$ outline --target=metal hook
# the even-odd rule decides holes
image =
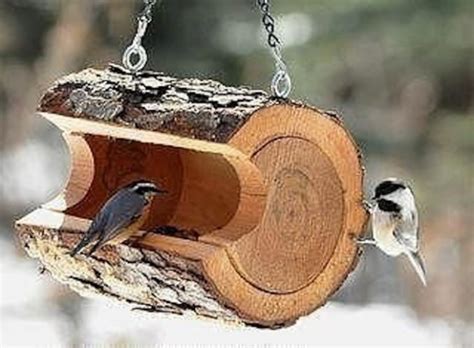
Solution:
[[[147,26],[152,21],[151,14],[152,7],[156,2],[156,0],[144,0],[145,4],[145,8],[141,15],[138,18],[138,25],[136,33],[130,46],[128,46],[124,52],[122,59],[122,63],[124,67],[133,73],[135,73],[143,69],[146,64],[147,60],[147,54],[145,49],[142,45],[142,39],[146,32]],[[132,61],[136,60],[135,63]]]
[[[278,70],[272,78],[271,87],[273,94],[281,98],[287,98],[291,91],[292,86],[291,79],[287,71],[285,70]]]
[[[136,45],[132,44],[124,51],[122,62],[125,67],[129,70],[134,73],[141,70],[146,65],[147,59],[147,54],[145,48],[140,44]],[[137,56],[138,58],[134,64],[132,60],[134,56]]]

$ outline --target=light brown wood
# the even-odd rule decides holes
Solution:
[[[88,192],[91,186],[94,174],[93,155],[86,141],[82,136],[63,133],[63,137],[68,147],[70,155],[70,171],[67,185],[55,199],[43,205],[44,208],[55,210],[63,211],[72,206],[80,202]]]
[[[228,153],[239,153],[235,150],[227,151],[224,145],[219,145],[217,149],[223,149],[223,154],[211,152],[192,151],[187,147],[179,148],[183,141],[174,146],[160,145],[161,135],[156,133],[147,134],[150,139],[156,134],[158,139],[150,144],[127,139],[118,138],[114,133],[115,127],[103,124],[95,133],[81,136],[76,133],[63,133],[64,137],[71,150],[71,171],[68,184],[64,191],[44,207],[76,216],[91,219],[98,211],[103,203],[121,187],[137,179],[148,179],[154,181],[169,192],[154,199],[149,218],[144,225],[145,230],[166,224],[185,229],[192,229],[202,235],[212,232],[222,235],[228,234],[230,239],[249,231],[259,222],[265,200],[265,191],[259,170],[240,154],[236,158]],[[239,228],[230,229],[226,233],[218,232],[232,220],[239,222]],[[48,114],[48,119],[55,120],[55,116]]]
[[[132,133],[129,128],[112,124],[100,123],[85,119],[69,117],[52,113],[44,112],[39,112],[38,115],[47,119],[66,133],[76,133],[95,135],[105,135],[112,138],[125,139],[138,142],[161,145],[169,147],[187,149],[207,153],[212,153],[225,155],[230,157],[245,158],[243,154],[234,148],[228,145],[199,140],[197,139],[184,138],[179,136],[139,129],[133,129]]]
[[[191,229],[197,231],[200,236],[218,230],[228,225],[231,220],[242,213],[236,214],[242,205],[252,206],[252,202],[259,201],[264,202],[265,194],[260,172],[248,161],[240,161],[220,155],[184,150],[180,150],[180,155],[183,166],[183,180],[179,203],[173,217],[168,224],[185,229]],[[260,219],[262,209],[249,212],[243,219],[254,227]],[[253,192],[253,197],[246,203],[242,201],[242,192]],[[240,180],[243,175],[247,175],[248,170],[255,176],[249,181]]]
[[[251,156],[251,160],[264,174],[268,191],[267,206],[259,226],[228,247],[226,251],[228,259],[222,254],[206,261],[205,270],[212,279],[221,279],[216,284],[220,294],[232,302],[244,316],[268,325],[290,321],[324,304],[332,293],[337,290],[354,265],[357,255],[357,249],[352,234],[358,235],[366,223],[366,213],[362,206],[362,172],[356,147],[342,126],[329,117],[309,108],[293,105],[279,105],[263,109],[255,113],[248,123],[231,139],[230,144]]]
[[[353,238],[363,232],[367,216],[362,204],[363,170],[357,148],[350,135],[336,116],[293,102],[271,100],[260,92],[226,87],[211,81],[181,80],[153,74],[138,75],[132,80],[121,70],[85,71],[63,79],[44,96],[39,113],[63,130],[71,155],[71,174],[65,189],[57,198],[18,222],[20,238],[29,252],[43,262],[55,277],[84,293],[91,291],[90,281],[97,285],[93,291],[162,311],[182,312],[188,309],[200,315],[274,328],[291,324],[297,319],[324,304],[341,285],[357,261],[357,247]],[[165,225],[192,231],[198,240],[149,233],[124,245],[104,247],[93,260],[83,256],[71,261],[66,254],[87,228],[89,221],[108,197],[125,184],[139,178],[146,178],[162,185],[169,193],[154,200],[143,232]],[[124,267],[129,254],[166,258],[167,263],[137,262],[137,267]],[[177,291],[180,296],[167,303],[152,279],[168,282],[168,291]],[[195,304],[183,291],[189,278],[201,289]],[[179,272],[171,277],[165,270],[169,264],[179,265]],[[103,270],[97,275],[87,271],[85,279],[80,271],[91,267]],[[107,282],[110,266],[114,271],[113,281]],[[135,287],[126,282],[131,278],[139,280]],[[123,99],[124,90],[134,98]]]
[[[317,147],[306,140],[287,137],[272,141],[260,149],[253,158],[259,167],[265,172],[269,191],[267,208],[258,228],[238,241],[233,247],[231,254],[237,269],[246,279],[259,288],[270,292],[283,293],[291,293],[308,285],[323,270],[333,253],[342,230],[344,205],[342,195],[342,189],[335,170],[328,158]]]

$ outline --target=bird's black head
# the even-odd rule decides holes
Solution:
[[[136,193],[141,195],[146,196],[164,193],[167,193],[167,191],[159,188],[158,185],[150,181],[146,180],[137,180],[127,185],[127,188]]]
[[[398,190],[402,190],[407,188],[406,184],[399,180],[394,178],[390,178],[383,181],[376,186],[375,191],[373,198],[374,199],[376,200],[381,198],[382,197],[392,193]]]

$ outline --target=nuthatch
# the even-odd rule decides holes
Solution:
[[[71,252],[70,255],[74,256],[82,250],[96,242],[88,254],[90,255],[105,244],[111,244],[116,245],[126,240],[137,232],[146,220],[148,215],[151,201],[156,194],[167,192],[160,189],[154,183],[144,180],[139,180],[127,185],[114,194],[103,206],[94,218],[88,230],[82,239]]]
[[[386,254],[393,257],[403,254],[407,255],[422,283],[426,286],[426,271],[419,250],[420,237],[418,221],[418,213],[416,208],[414,195],[410,187],[402,181],[395,178],[388,178],[377,185],[375,189],[375,196],[371,199],[375,200],[375,205],[370,207],[371,213],[373,239],[358,240],[358,244],[371,244],[376,246]]]

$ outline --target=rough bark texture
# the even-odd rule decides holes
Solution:
[[[189,260],[161,251],[151,251],[124,245],[120,245],[116,247],[107,247],[90,257],[81,256],[77,257],[69,257],[70,243],[75,243],[79,237],[79,233],[72,231],[61,231],[45,229],[32,226],[21,225],[17,227],[20,242],[31,257],[37,258],[56,279],[69,286],[74,290],[84,296],[103,296],[117,300],[128,302],[138,309],[152,311],[179,314],[191,314],[236,323],[242,323],[242,319],[231,309],[216,301],[215,295],[196,261]]]
[[[227,87],[216,81],[192,79],[179,79],[152,72],[144,72],[132,75],[119,66],[111,65],[107,70],[88,69],[67,76],[59,80],[46,92],[37,110],[64,115],[102,121],[198,139],[222,143],[226,143],[230,138],[246,121],[254,111],[271,102],[269,97],[265,92],[243,88]]]
[[[62,128],[70,141],[74,170],[58,206],[53,205],[18,224],[20,239],[31,256],[38,258],[55,277],[83,295],[97,294],[129,302],[142,309],[159,312],[190,313],[222,320],[274,328],[293,324],[298,317],[309,313],[325,303],[352,270],[357,251],[352,234],[359,235],[367,218],[361,206],[363,172],[357,147],[335,113],[321,111],[303,104],[273,99],[263,92],[224,86],[218,82],[193,79],[178,79],[157,73],[145,72],[132,75],[115,65],[105,70],[88,69],[62,78],[45,93],[39,107],[45,117]],[[153,217],[144,229],[165,235],[139,241],[144,250],[131,246],[105,247],[92,257],[79,256],[72,259],[67,253],[87,228],[78,228],[79,218],[90,219],[109,196],[123,183],[142,176],[167,184],[163,186],[171,193],[169,202],[155,209]],[[74,221],[55,223],[54,210],[62,212]],[[160,227],[164,223],[180,228]],[[141,132],[134,128],[159,132]],[[179,137],[166,136],[160,133],[168,133]]]

